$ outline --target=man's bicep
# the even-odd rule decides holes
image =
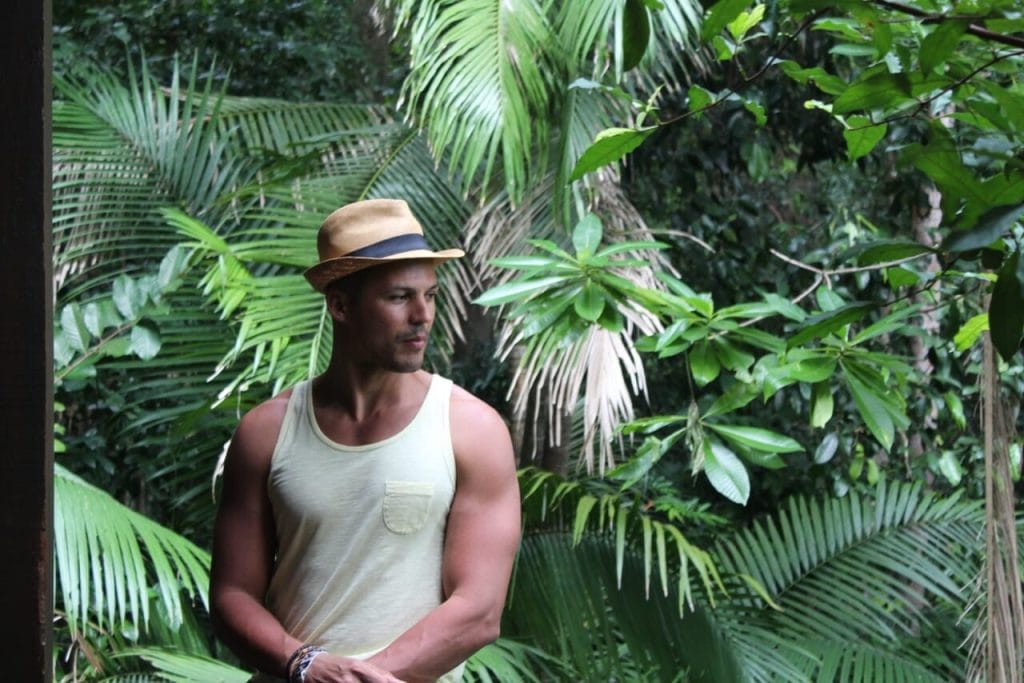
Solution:
[[[266,478],[268,473],[270,456],[266,451],[261,430],[243,422],[232,439],[226,460],[221,496],[215,528],[212,576],[212,588],[234,588],[262,594],[268,580],[273,551],[273,532],[269,501],[266,490]]]
[[[477,424],[470,437],[461,439],[461,451],[457,453],[457,490],[450,515],[446,538],[444,577],[446,597],[458,592],[471,593],[483,600],[503,602],[513,562],[520,540],[520,498],[511,441],[503,423],[495,415]]]

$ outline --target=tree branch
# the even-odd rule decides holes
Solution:
[[[926,12],[918,8],[889,0],[868,0],[871,4],[916,17],[927,20],[926,23],[941,23],[947,20],[957,19],[958,17]],[[997,33],[977,24],[969,24],[966,29],[967,33],[986,40],[1017,48],[1024,49],[1024,38]]]

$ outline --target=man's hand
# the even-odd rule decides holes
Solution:
[[[397,678],[387,671],[365,661],[323,653],[315,658],[306,673],[304,680],[308,683],[402,683],[401,679]]]

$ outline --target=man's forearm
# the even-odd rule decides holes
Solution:
[[[288,675],[286,668],[288,658],[302,643],[287,633],[280,623],[266,608],[263,604],[244,591],[228,589],[216,591],[212,607],[214,625],[218,635],[244,663],[255,667],[263,672],[286,679]]]
[[[429,683],[454,668],[480,648],[496,639],[500,631],[501,606],[484,608],[457,595],[453,595],[402,634],[386,648],[372,657],[368,661],[391,672],[399,678],[410,683]]]

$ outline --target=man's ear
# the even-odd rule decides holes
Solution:
[[[328,312],[335,321],[340,322],[345,322],[350,308],[349,298],[347,293],[337,288],[329,288],[325,293],[325,301]]]

